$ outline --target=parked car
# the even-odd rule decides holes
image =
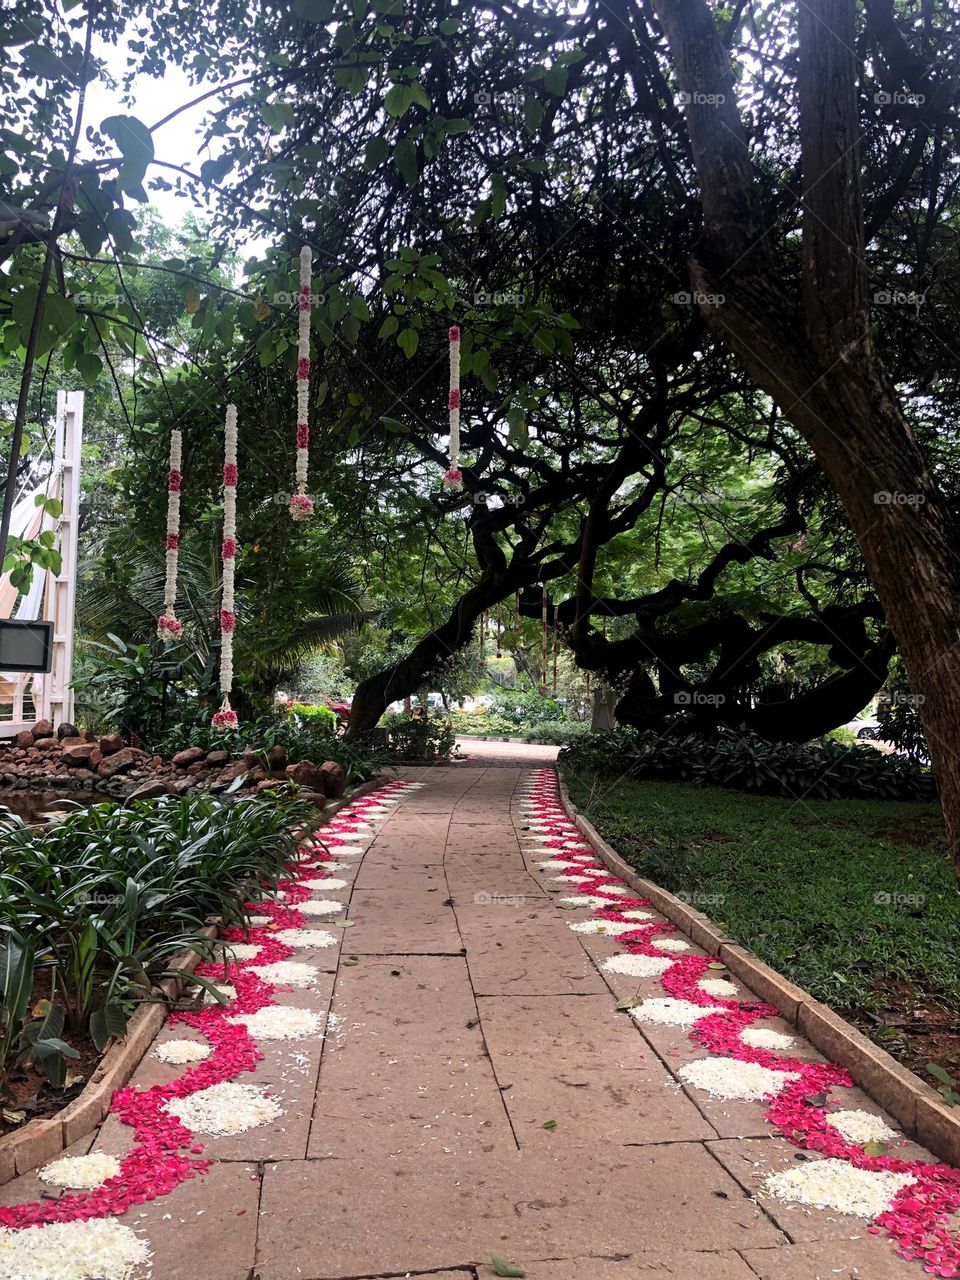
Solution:
[[[843,727],[852,732],[857,739],[879,740],[881,725],[877,718],[859,716],[846,723]]]

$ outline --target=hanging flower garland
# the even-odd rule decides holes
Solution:
[[[180,517],[180,493],[182,481],[181,463],[182,453],[182,436],[180,431],[174,429],[171,433],[168,475],[168,494],[165,565],[164,610],[157,623],[157,636],[165,643],[172,643],[179,637],[183,629],[175,614],[175,605],[177,590]]]
[[[312,515],[314,507],[313,500],[306,494],[308,464],[309,434],[308,408],[310,365],[310,330],[312,303],[312,251],[306,244],[300,252],[300,279],[298,323],[297,404],[296,440],[296,491],[290,498],[290,514],[295,521],[304,521]]]
[[[234,595],[235,566],[237,546],[236,535],[236,497],[238,478],[237,455],[237,411],[235,405],[227,405],[224,434],[225,439],[223,477],[223,537],[221,549],[222,573],[222,595],[220,615],[221,643],[220,668],[220,687],[224,697],[221,706],[211,719],[214,728],[235,728],[238,724],[237,714],[231,708],[229,698],[233,682],[233,636],[235,628]]]
[[[454,325],[449,328],[449,390],[448,399],[449,421],[449,465],[444,475],[443,482],[445,490],[460,493],[463,489],[462,473],[459,467],[461,393],[460,388],[460,342],[461,332],[459,326]]]

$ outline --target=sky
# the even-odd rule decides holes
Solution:
[[[169,65],[162,79],[145,76],[138,76],[131,87],[131,99],[125,99],[120,89],[112,89],[101,79],[88,85],[85,110],[85,125],[99,126],[104,119],[116,114],[128,114],[137,117],[149,128],[180,106],[198,97],[212,86],[205,83],[193,84],[179,67]],[[202,123],[207,114],[223,102],[218,94],[177,115],[154,133],[155,153],[158,159],[174,162],[196,172],[202,162],[215,156],[217,152],[203,144]],[[193,201],[172,191],[151,191],[149,170],[145,186],[151,203],[169,227],[176,226],[195,207]],[[95,51],[119,82],[126,69],[126,52],[122,43],[117,47],[103,45]],[[265,239],[248,234],[240,246],[240,259],[262,255],[269,242]]]

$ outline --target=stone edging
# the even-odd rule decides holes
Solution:
[[[715,926],[705,913],[697,911],[668,891],[640,875],[608,844],[571,801],[562,777],[558,777],[562,806],[607,866],[707,953],[716,957],[763,1000],[771,1004],[830,1060],[846,1069],[857,1085],[895,1117],[907,1136],[914,1138],[946,1162],[960,1166],[960,1108],[948,1108],[935,1091],[823,1003],[789,981]]]
[[[35,1119],[0,1140],[0,1185],[53,1160],[63,1151],[93,1131],[106,1118],[114,1092],[126,1085],[165,1023],[168,1011],[166,1004],[158,1000],[141,1004],[130,1019],[125,1036],[108,1050],[78,1096],[53,1117]],[[198,951],[186,950],[172,960],[168,967],[182,976],[169,978],[158,985],[167,998],[175,998],[201,958]],[[358,797],[380,786],[379,775],[348,792],[341,800],[325,809],[318,815],[321,823]],[[212,924],[199,931],[201,937],[215,938],[219,928]]]

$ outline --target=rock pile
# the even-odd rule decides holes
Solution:
[[[221,749],[207,750],[198,746],[187,747],[168,760],[126,743],[119,734],[80,733],[74,724],[62,723],[55,729],[50,720],[41,720],[12,738],[0,740],[0,804],[3,788],[92,791],[130,800],[166,795],[268,790],[282,785],[295,786],[300,794],[322,808],[328,799],[340,799],[347,783],[342,767],[332,760],[317,764],[306,760],[288,764],[286,749],[277,745],[264,752],[247,751],[238,759]]]

